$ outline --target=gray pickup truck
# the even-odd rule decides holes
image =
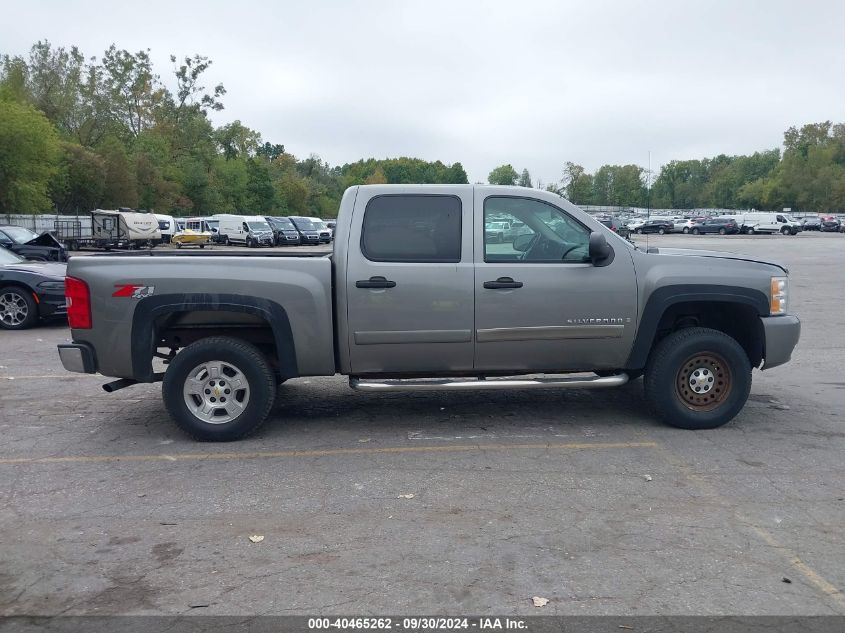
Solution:
[[[65,369],[120,378],[104,386],[105,391],[162,380],[164,401],[176,424],[199,440],[237,440],[259,426],[269,414],[279,384],[294,377],[348,375],[352,388],[371,391],[559,388],[594,389],[619,386],[644,374],[645,395],[666,423],[686,429],[715,428],[733,419],[749,396],[752,367],[767,369],[788,362],[800,335],[800,321],[788,312],[788,271],[780,265],[730,253],[638,248],[557,195],[534,189],[472,185],[370,185],[347,189],[339,209],[333,253],[194,253],[106,254],[71,258],[66,286],[72,343],[58,346]],[[506,240],[486,227],[509,226]]]

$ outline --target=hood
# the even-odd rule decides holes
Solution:
[[[4,270],[34,273],[49,277],[53,277],[59,280],[64,280],[66,273],[66,264],[53,262],[23,262],[19,263],[9,264],[4,267]]]
[[[775,266],[787,273],[789,272],[785,265],[774,261],[761,259],[741,254],[721,251],[714,251],[690,249],[668,248],[662,248],[652,247],[646,251],[650,253],[665,255],[703,257],[745,261]]]
[[[51,232],[45,232],[29,241],[25,245],[53,247],[60,248],[64,248],[63,244],[58,241]]]

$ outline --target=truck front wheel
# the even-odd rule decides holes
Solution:
[[[268,416],[276,395],[276,382],[274,373],[259,350],[245,341],[228,337],[210,337],[191,344],[176,355],[165,373],[162,389],[165,406],[178,427],[199,441],[231,441],[240,439],[259,427]]]
[[[736,340],[719,331],[706,328],[686,328],[673,333],[660,341],[651,354],[646,368],[644,386],[646,398],[650,401],[663,421],[672,426],[692,430],[716,428],[725,424],[734,418],[746,403],[751,387],[751,367],[746,353]]]

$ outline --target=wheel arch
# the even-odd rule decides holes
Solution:
[[[156,378],[152,366],[152,360],[164,334],[171,325],[185,315],[208,312],[250,315],[256,319],[256,324],[268,328],[272,335],[273,356],[280,378],[285,379],[299,376],[294,339],[286,310],[276,302],[261,298],[241,295],[204,293],[200,294],[183,294],[161,295],[145,298],[138,302],[133,315],[131,334],[132,366],[134,378],[140,382],[153,382]],[[220,329],[208,328],[207,334],[197,336],[191,341],[219,335],[238,337],[238,330],[227,327],[222,335]]]
[[[765,335],[760,317],[769,315],[769,300],[762,291],[742,287],[707,285],[682,285],[661,287],[651,294],[643,311],[633,346],[627,362],[627,369],[640,370],[646,366],[650,352],[660,340],[670,333],[686,327],[707,327],[721,331],[738,341],[745,351],[752,366],[759,366],[764,357]]]

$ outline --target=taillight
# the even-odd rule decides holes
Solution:
[[[65,280],[65,294],[67,306],[67,316],[70,329],[91,329],[92,325],[90,298],[90,291],[87,283],[82,280],[68,276]]]

